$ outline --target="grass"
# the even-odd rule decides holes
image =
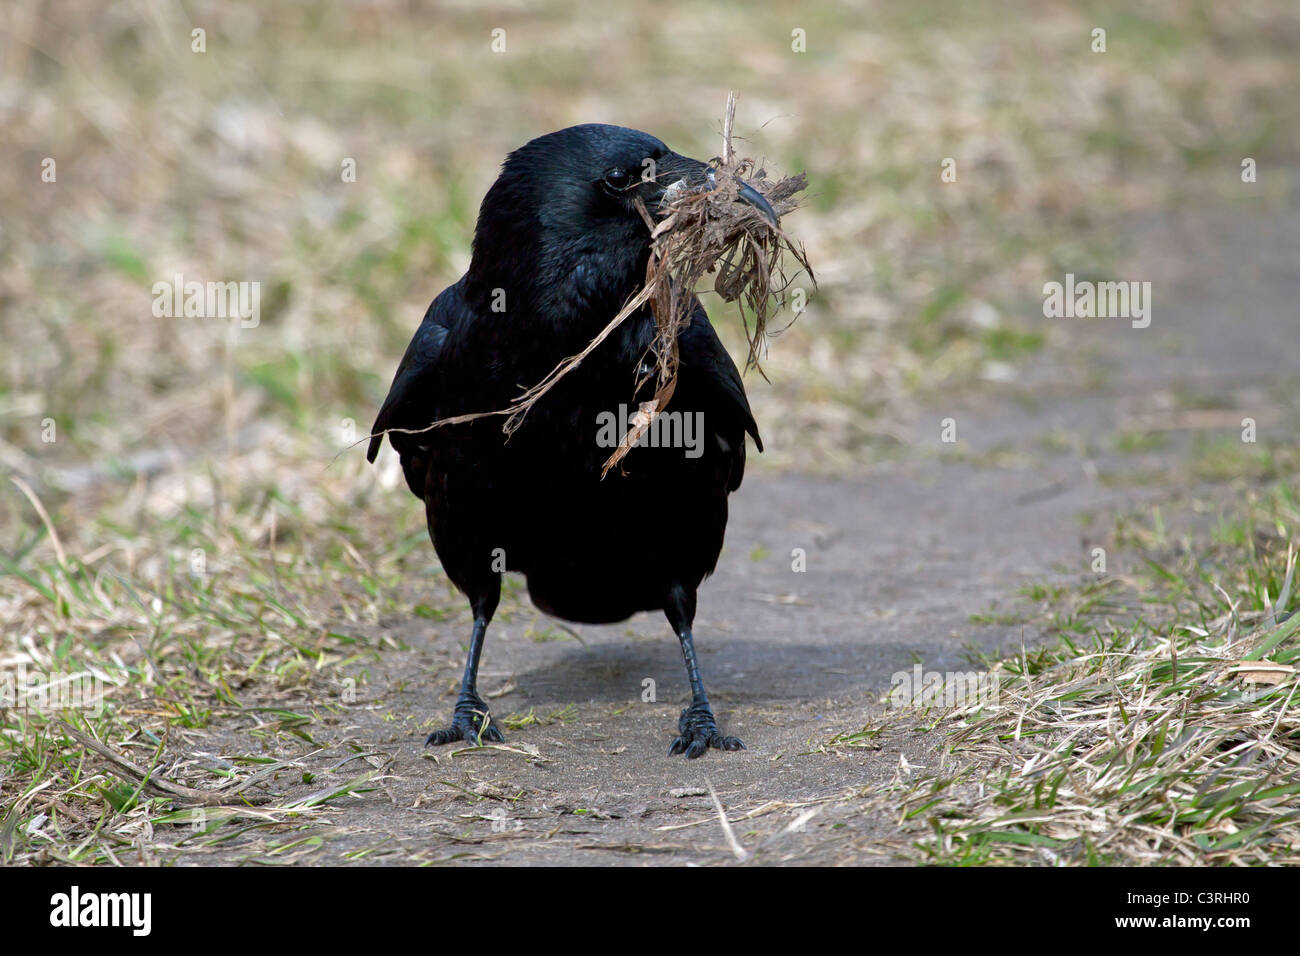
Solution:
[[[142,522],[129,501],[105,507],[71,537],[59,536],[52,521],[31,527],[0,560],[6,616],[19,623],[22,657],[8,659],[9,696],[0,712],[0,756],[5,809],[0,827],[0,856],[7,862],[115,863],[128,850],[154,862],[208,849],[251,831],[266,831],[272,840],[320,823],[322,807],[366,788],[377,767],[358,775],[345,745],[338,767],[313,774],[289,754],[332,749],[313,736],[323,719],[343,713],[365,690],[370,670],[383,653],[402,648],[377,622],[412,607],[408,583],[428,573],[429,554],[410,539],[388,549],[383,535],[362,533],[357,516],[390,510],[361,480],[344,499],[298,500],[246,473],[238,494],[224,509],[187,508]],[[306,853],[316,844],[309,841],[247,851],[250,857]],[[459,607],[447,582],[435,580],[439,615]],[[63,678],[80,696],[58,696],[46,687]],[[217,468],[212,483],[235,487],[235,474]],[[88,750],[86,738],[100,742],[117,760]],[[220,805],[192,807],[191,791]],[[0,498],[26,498],[11,484]]]
[[[892,785],[900,825],[914,834],[912,853],[919,861],[940,864],[1274,865],[1300,863],[1300,721],[1294,703],[1300,683],[1300,621],[1295,547],[1300,526],[1300,496],[1292,483],[1272,483],[1221,510],[1211,530],[1172,543],[1162,510],[1119,524],[1130,573],[1098,578],[1068,593],[1056,586],[1027,588],[1025,597],[1058,605],[1052,628],[1060,639],[983,666],[1000,677],[997,700],[943,708],[902,707],[855,733],[837,735],[828,748],[878,748],[881,735],[902,729],[946,731],[938,766]]]

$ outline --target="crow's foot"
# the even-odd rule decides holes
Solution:
[[[477,695],[463,695],[457,701],[450,726],[433,732],[426,739],[425,746],[438,746],[462,739],[474,747],[487,743],[501,743],[505,738],[492,720],[487,706]]]
[[[710,747],[730,751],[745,749],[740,738],[722,735],[717,726],[715,718],[708,704],[697,701],[683,711],[679,720],[679,736],[674,739],[669,750],[669,755],[684,753],[688,759],[695,759],[705,754]]]

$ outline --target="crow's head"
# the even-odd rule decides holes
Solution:
[[[512,295],[520,306],[562,322],[574,313],[603,315],[612,305],[616,310],[644,279],[651,235],[635,203],[638,197],[652,216],[659,216],[661,200],[678,192],[712,188],[710,165],[675,153],[653,135],[622,127],[587,123],[539,137],[511,153],[482,204],[475,235],[473,259],[467,279],[472,293],[504,288],[508,312]],[[776,224],[775,212],[757,191],[743,186],[739,198],[755,206]]]

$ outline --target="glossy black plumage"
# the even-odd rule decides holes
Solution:
[[[508,442],[499,416],[410,434],[441,418],[500,409],[589,342],[639,288],[649,255],[649,232],[631,201],[638,194],[652,211],[670,184],[704,185],[706,165],[677,155],[647,133],[589,124],[536,139],[511,154],[481,207],[469,271],[434,300],[408,348],[373,427],[368,456],[373,462],[386,432],[413,493],[425,502],[430,535],[445,571],[470,600],[476,622],[461,695],[451,727],[430,736],[431,744],[471,738],[502,739],[474,687],[484,634],[498,601],[501,568],[525,574],[531,598],[543,611],[570,621],[609,624],[639,611],[663,609],[681,641],[693,693],[671,750],[699,757],[709,746],[737,750],[741,742],[719,734],[696,668],[691,627],[699,584],[713,569],[724,541],[728,494],[741,486],[747,433],[762,447],[738,372],[698,303],[680,340],[681,370],[669,412],[703,414],[698,458],[680,447],[636,448],[602,480],[601,467],[613,449],[597,444],[601,416],[649,397],[650,386],[633,396],[654,330],[648,307],[635,314],[533,407]]]

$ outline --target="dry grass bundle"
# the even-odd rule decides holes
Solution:
[[[657,386],[653,400],[642,403],[633,426],[604,466],[603,474],[619,462],[667,405],[674,391],[678,361],[677,336],[689,321],[691,295],[706,273],[717,271],[713,289],[727,302],[738,302],[749,347],[746,366],[762,373],[759,355],[765,348],[771,306],[790,284],[782,263],[787,253],[815,283],[815,277],[802,248],[753,206],[738,200],[743,185],[759,192],[780,218],[797,207],[808,180],[803,173],[771,182],[750,158],[737,158],[731,141],[737,97],[729,93],[723,128],[723,152],[713,168],[713,187],[665,199],[666,217],[656,225],[643,206],[638,206],[652,232],[652,252],[645,288],[658,328],[652,348],[656,358]]]
[[[648,284],[656,286],[652,302],[662,334],[656,350],[669,352],[675,342],[676,327],[669,321],[684,312],[691,293],[703,276],[718,267],[714,289],[726,302],[740,301],[750,349],[746,366],[761,369],[758,356],[766,335],[766,326],[774,294],[780,294],[790,285],[782,267],[783,254],[790,254],[814,282],[813,272],[802,249],[777,226],[770,223],[755,206],[738,201],[742,185],[758,190],[780,218],[798,207],[797,194],[805,189],[808,181],[803,173],[769,183],[764,169],[755,170],[753,159],[736,157],[732,143],[736,96],[729,93],[723,128],[723,151],[714,168],[714,189],[683,194],[667,201],[667,216],[657,225],[651,224],[654,256]],[[779,274],[781,282],[773,286],[772,275]],[[748,315],[753,315],[753,328],[749,326]]]

